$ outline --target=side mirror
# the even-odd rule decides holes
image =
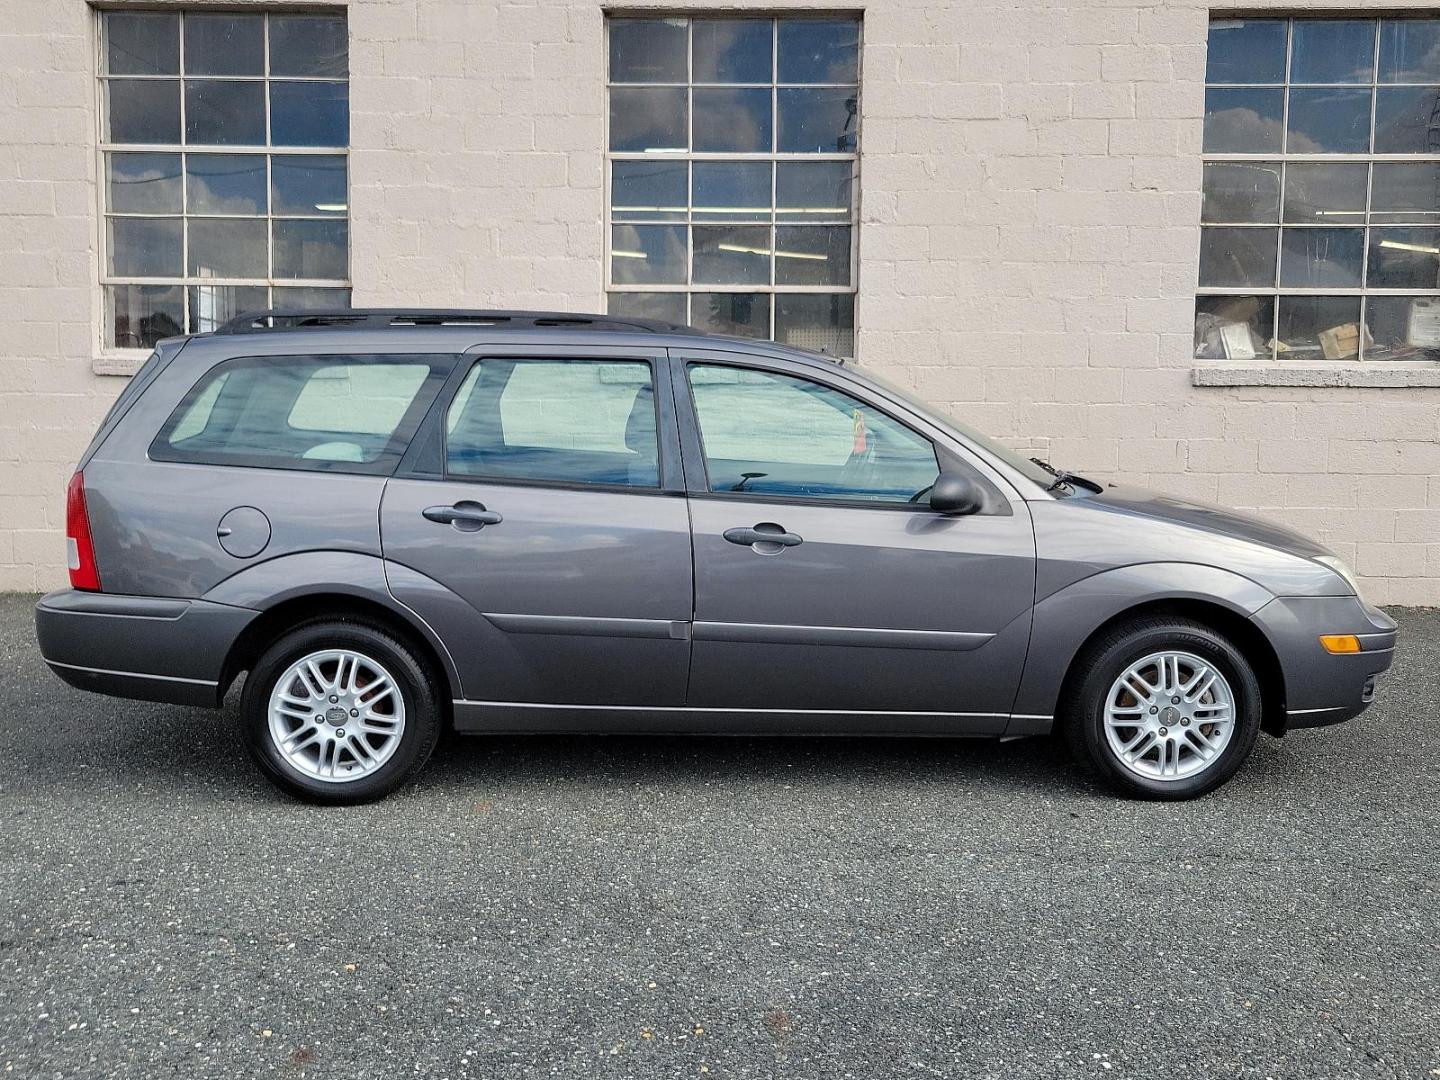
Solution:
[[[954,473],[940,475],[931,491],[929,501],[931,509],[937,513],[950,516],[970,515],[980,511],[984,503],[983,493],[977,484],[966,476]]]

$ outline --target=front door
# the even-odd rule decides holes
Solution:
[[[388,483],[382,504],[380,532],[394,595],[426,618],[446,642],[461,674],[465,701],[455,711],[459,726],[585,727],[583,706],[683,706],[688,663],[692,583],[688,518],[681,484],[668,373],[659,351],[530,347],[484,353],[460,376],[445,414],[431,420],[440,449],[437,477],[399,475]]]
[[[846,378],[775,359],[760,367],[721,354],[688,353],[676,368],[693,532],[696,600],[689,705],[756,717],[753,727],[764,728],[768,711],[786,711],[772,722],[779,730],[1002,732],[1009,717],[1028,641],[1034,582],[1034,538],[1025,504],[958,447],[897,418],[873,390]],[[930,511],[926,497],[944,462],[944,469],[965,471],[987,494],[981,513],[951,518]]]

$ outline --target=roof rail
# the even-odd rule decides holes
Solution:
[[[656,320],[594,314],[557,312],[460,310],[413,308],[355,308],[327,310],[270,309],[244,313],[227,321],[212,331],[217,334],[243,334],[270,331],[314,328],[357,329],[397,326],[439,326],[452,325],[558,328],[589,330],[700,334],[700,330]]]

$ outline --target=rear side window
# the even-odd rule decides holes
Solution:
[[[226,362],[211,370],[186,396],[152,444],[150,457],[161,460],[308,470],[387,474],[392,471],[453,363],[451,356],[390,354],[369,356],[310,356],[245,358]]]
[[[551,359],[486,359],[476,364],[457,393],[447,416],[446,462],[448,475],[512,480],[654,488],[659,485],[657,419],[651,367],[648,362]]]

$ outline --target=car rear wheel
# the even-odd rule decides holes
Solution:
[[[309,801],[341,804],[357,803],[383,797],[419,772],[435,746],[441,726],[437,692],[425,662],[409,646],[378,626],[359,622],[324,621],[302,625],[280,638],[261,656],[246,681],[241,707],[246,743],[261,768],[280,788]]]
[[[1092,643],[1078,660],[1062,706],[1062,726],[1073,754],[1121,793],[1149,799],[1187,799],[1210,791],[1233,776],[1253,748],[1260,726],[1260,691],[1257,678],[1242,654],[1227,638],[1201,623],[1179,618],[1144,618],[1119,627]]]

